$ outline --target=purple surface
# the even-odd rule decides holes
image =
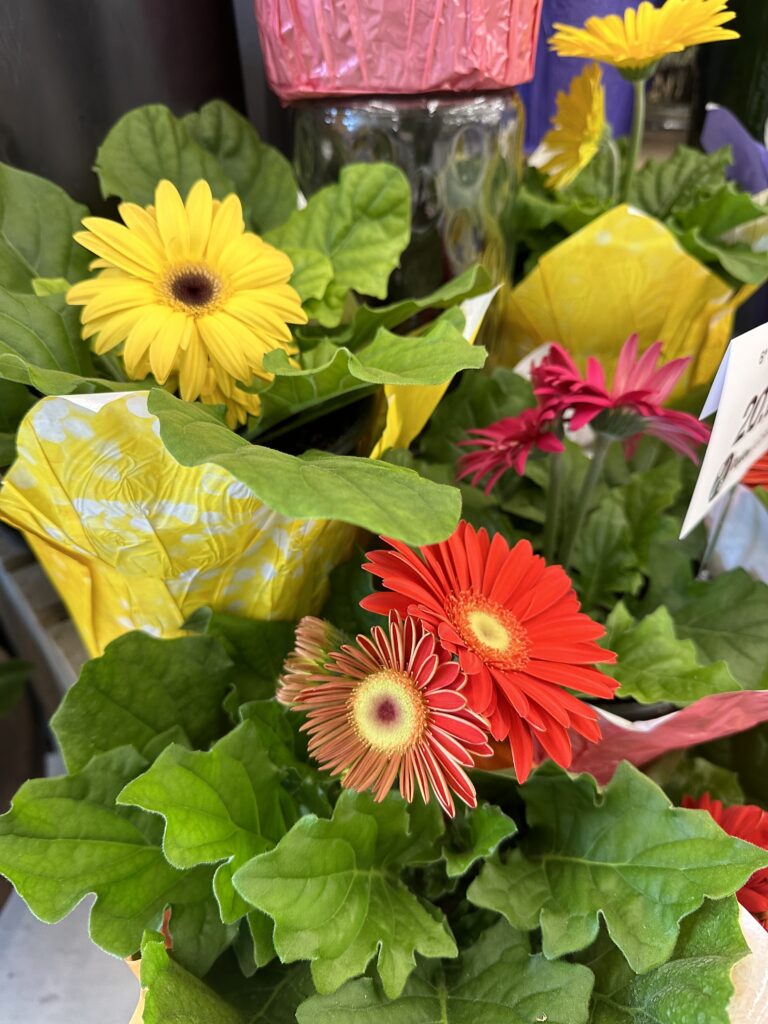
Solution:
[[[555,99],[558,91],[566,91],[573,76],[579,72],[588,61],[572,58],[561,58],[549,51],[547,40],[553,33],[553,22],[582,25],[590,15],[602,16],[612,13],[622,13],[628,7],[637,7],[639,0],[544,0],[542,18],[537,49],[535,74],[533,81],[520,87],[520,92],[526,108],[526,150],[534,150],[550,125],[550,119],[555,111]],[[615,136],[628,134],[632,113],[632,86],[613,68],[603,65],[607,114]]]
[[[707,110],[700,141],[703,149],[709,153],[728,145],[733,149],[733,162],[728,171],[728,177],[748,192],[755,193],[768,188],[768,151],[765,146],[752,137],[740,120],[725,107],[712,103],[707,105]]]

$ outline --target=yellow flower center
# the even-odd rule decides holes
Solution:
[[[351,696],[348,706],[348,718],[352,727],[362,741],[379,753],[389,755],[401,754],[415,746],[423,735],[427,722],[427,706],[418,686],[407,673],[390,670],[384,670],[368,676],[362,680]]]
[[[468,647],[484,660],[508,669],[520,669],[528,662],[531,643],[526,629],[508,609],[484,596],[470,591],[466,591],[450,598],[447,610],[453,624]]]
[[[224,288],[221,278],[204,263],[184,263],[172,266],[161,282],[161,291],[166,302],[183,312],[196,316],[210,313],[219,306]]]

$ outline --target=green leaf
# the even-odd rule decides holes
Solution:
[[[595,984],[590,1024],[666,1024],[670,1022],[701,1021],[707,1024],[729,1024],[728,1005],[734,989],[730,975],[733,966],[748,950],[739,925],[738,904],[734,898],[717,902],[706,902],[702,908],[682,921],[679,938],[670,961],[641,976],[633,974],[618,950],[603,931],[598,941],[581,959],[595,974]]]
[[[737,681],[746,688],[761,689],[768,683],[768,668],[766,664],[766,651],[768,647],[768,585],[753,579],[743,570],[737,569],[722,574],[709,581],[697,581],[690,585],[680,605],[671,609],[678,637],[691,639],[709,662],[724,660]]]
[[[743,224],[768,214],[768,207],[756,202],[750,194],[741,190],[732,182],[723,182],[716,192],[695,206],[679,211],[677,219],[683,228],[698,228],[705,237],[712,240],[718,239],[727,232]]]
[[[331,260],[322,253],[315,250],[291,246],[286,246],[284,250],[291,260],[294,269],[290,279],[290,283],[298,293],[303,302],[322,299],[334,276],[334,269]]]
[[[235,685],[239,703],[273,697],[276,691],[278,679],[285,659],[292,649],[294,640],[294,626],[293,622],[252,620],[221,612],[215,612],[208,608],[200,608],[184,624],[186,629],[218,638],[233,664],[230,676]]]
[[[497,806],[481,803],[473,810],[466,810],[454,819],[449,826],[450,843],[444,846],[443,855],[449,877],[456,877],[464,874],[478,859],[490,857],[504,839],[516,833],[517,827],[514,821],[505,814]]]
[[[699,799],[706,792],[714,799],[718,799],[728,804],[745,804],[745,796],[736,773],[700,757],[692,756],[689,751],[673,751],[657,759],[643,770],[662,788],[673,803],[679,806],[686,795]]]
[[[402,171],[391,164],[352,164],[342,169],[338,184],[325,187],[310,198],[305,209],[294,212],[286,223],[268,233],[266,240],[282,249],[298,248],[315,250],[327,256],[332,262],[334,273],[328,301],[321,301],[312,307],[311,315],[325,326],[334,326],[340,322],[344,296],[350,289],[381,299],[386,297],[390,274],[399,264],[399,258],[410,237],[411,197],[408,182]]]
[[[230,673],[231,663],[217,638],[208,636],[158,639],[139,631],[121,636],[108,645],[103,655],[86,663],[78,680],[68,692],[51,722],[69,771],[79,771],[96,755],[129,743],[145,755],[173,730],[180,731],[194,747],[205,747],[220,735],[225,721],[221,705],[231,682]]]
[[[209,913],[216,908],[210,897],[211,873],[209,867],[183,873],[168,865],[156,840],[152,816],[116,807],[115,798],[124,785],[146,767],[146,761],[127,746],[93,759],[85,770],[68,776],[33,780],[24,784],[15,796],[10,810],[0,818],[0,871],[10,879],[33,913],[46,923],[53,923],[64,917],[89,893],[97,894],[90,916],[90,936],[104,950],[124,958],[138,949],[144,929],[160,926],[165,907],[171,905],[176,955],[197,971],[206,970],[232,937]]]
[[[617,595],[636,593],[642,585],[643,579],[636,556],[632,550],[629,525],[621,497],[614,493],[608,493],[580,529],[573,549],[572,562],[579,575],[575,582],[583,604],[589,610],[601,607],[612,607]]]
[[[433,957],[457,955],[455,944],[442,914],[418,900],[400,880],[401,869],[423,854],[423,843],[414,844],[405,803],[393,794],[377,805],[370,796],[346,791],[338,799],[331,822],[310,816],[303,817],[272,851],[256,857],[237,873],[234,883],[245,899],[275,919],[274,945],[283,962],[310,958],[314,982],[321,993],[333,992],[348,979],[362,973],[378,949],[377,965],[385,992],[393,999],[399,995],[415,963],[415,953]]]
[[[737,282],[756,284],[761,284],[768,276],[768,254],[760,249],[754,249],[744,242],[726,242],[721,240],[708,238],[700,228],[696,227],[681,231],[671,224],[672,229],[683,247],[697,259],[704,263],[719,263],[723,271]]]
[[[260,392],[262,407],[259,428],[265,429],[281,420],[349,392],[375,385],[431,385],[444,383],[462,369],[483,367],[487,354],[483,347],[470,345],[459,330],[446,321],[436,321],[425,335],[402,337],[380,328],[374,340],[356,353],[328,342],[320,344],[303,358],[304,368],[294,368],[284,350],[275,350],[264,358],[264,368],[277,375],[270,385]]]
[[[15,439],[18,426],[24,416],[35,403],[35,398],[23,385],[0,379],[0,467],[7,466],[14,460],[16,451]]]
[[[236,1024],[244,1024],[244,1018],[202,981],[190,974],[171,957],[165,948],[165,942],[162,934],[150,932],[144,936],[141,948],[141,985],[147,990],[142,1020],[145,1024]]]
[[[282,837],[297,815],[292,800],[280,787],[278,772],[259,745],[259,733],[253,722],[245,721],[207,752],[193,752],[175,744],[167,747],[147,771],[129,783],[118,797],[118,803],[132,805],[163,816],[166,822],[162,849],[169,863],[178,868],[188,868],[203,864],[218,864],[213,883],[223,922],[233,923],[246,914],[249,908],[232,888],[233,873],[252,857],[269,849]]]
[[[0,163],[0,286],[18,292],[33,292],[32,280],[36,278],[65,278],[74,282],[86,276],[91,255],[73,240],[73,233],[79,229],[82,218],[88,214],[87,208],[73,201],[61,188],[42,178]]]
[[[471,884],[467,892],[468,899],[477,906],[500,913],[513,927],[525,931],[532,931],[538,927],[541,910],[549,898],[549,886],[539,864],[526,860],[519,848],[511,851],[502,859],[497,855],[484,864],[479,875]]]
[[[67,292],[71,286],[69,281],[65,278],[45,278],[40,277],[32,279],[31,284],[33,293],[38,296],[42,296],[59,294],[63,294]]]
[[[503,417],[516,415],[533,403],[530,383],[514,371],[506,368],[495,368],[491,374],[464,373],[457,387],[442,400],[433,414],[427,427],[420,439],[419,445],[422,452],[434,461],[453,463],[460,450],[455,445],[470,428],[485,427]]]
[[[674,505],[682,488],[680,458],[671,458],[648,470],[632,473],[627,484],[622,489],[623,505],[629,531],[630,540],[641,569],[647,572],[650,549],[660,515]]]
[[[728,146],[708,155],[683,145],[677,147],[673,155],[662,160],[648,160],[634,176],[628,201],[661,220],[666,220],[669,216],[706,199],[723,185],[726,168],[732,163],[732,152]]]
[[[0,377],[35,386],[33,374],[40,370],[54,370],[85,377],[94,372],[87,343],[81,339],[78,312],[74,307],[68,307],[61,295],[39,296],[19,294],[0,288]]]
[[[200,405],[184,402],[159,389],[154,389],[148,396],[148,409],[159,421],[161,438],[173,457],[183,465],[217,464],[228,470],[266,504],[281,514],[302,519],[317,518],[336,519],[416,545],[432,543],[445,539],[454,529],[460,513],[460,495],[455,489],[434,484],[411,471],[375,460],[310,451],[298,458],[275,450],[253,445],[232,432]]]
[[[462,953],[459,960],[446,963],[422,960],[399,998],[391,1001],[367,978],[349,982],[337,995],[313,996],[300,1006],[296,1015],[298,1024],[355,1024],[362,1020],[374,1024],[528,1024],[538,1020],[554,1024],[587,1024],[589,997],[593,982],[591,972],[582,966],[564,962],[550,963],[540,954],[531,956],[528,936],[511,929],[505,922],[498,922]]]
[[[29,675],[30,665],[23,661],[15,659],[0,661],[0,716],[8,713],[18,702],[24,692]]]
[[[618,603],[607,619],[607,635],[602,643],[618,655],[617,664],[601,668],[604,672],[620,682],[618,697],[632,697],[641,703],[664,701],[683,706],[710,694],[738,690],[742,687],[733,677],[724,660],[701,665],[694,642],[677,638],[673,618],[663,605],[637,622],[628,611],[622,601]]]
[[[768,724],[763,723],[743,732],[707,744],[697,749],[705,756],[724,768],[736,772],[739,783],[743,789],[747,801],[768,808]],[[732,798],[730,802],[743,802]]]
[[[159,104],[151,104],[133,109],[120,118],[110,130],[96,154],[95,170],[98,176],[102,194],[105,198],[112,196],[144,206],[154,203],[155,188],[161,179],[168,179],[175,185],[184,198],[191,187],[201,178],[207,180],[215,197],[221,199],[235,190],[234,183],[216,158],[194,140],[184,122],[176,118],[168,108]]]
[[[523,878],[518,860],[509,872],[508,882],[524,905],[540,898],[544,885],[549,890],[540,913],[544,954],[549,958],[557,958],[584,948],[597,939],[600,915],[633,971],[641,974],[669,960],[679,936],[679,920],[700,907],[705,897],[718,899],[736,892],[754,871],[768,864],[768,853],[725,834],[706,813],[673,808],[660,789],[638,770],[624,761],[601,795],[592,776],[582,775],[572,779],[558,768],[541,769],[522,789],[532,833],[522,850],[531,872]]]
[[[263,142],[249,121],[222,100],[213,100],[202,107],[199,112],[190,114],[183,118],[181,123],[195,142],[214,157],[231,180],[243,204],[246,221],[250,229],[260,234],[282,223],[296,210],[298,188],[291,164],[279,151]]]

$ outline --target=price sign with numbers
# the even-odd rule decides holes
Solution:
[[[717,501],[743,478],[748,469],[768,450],[768,323],[731,340],[701,414],[702,419],[716,411],[717,416],[692,498],[681,531],[682,539],[702,520]]]

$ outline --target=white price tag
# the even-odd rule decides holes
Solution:
[[[740,482],[747,471],[768,449],[768,323],[730,341],[702,411],[701,419],[717,411],[715,422],[680,536],[685,537],[706,515],[719,498]]]

